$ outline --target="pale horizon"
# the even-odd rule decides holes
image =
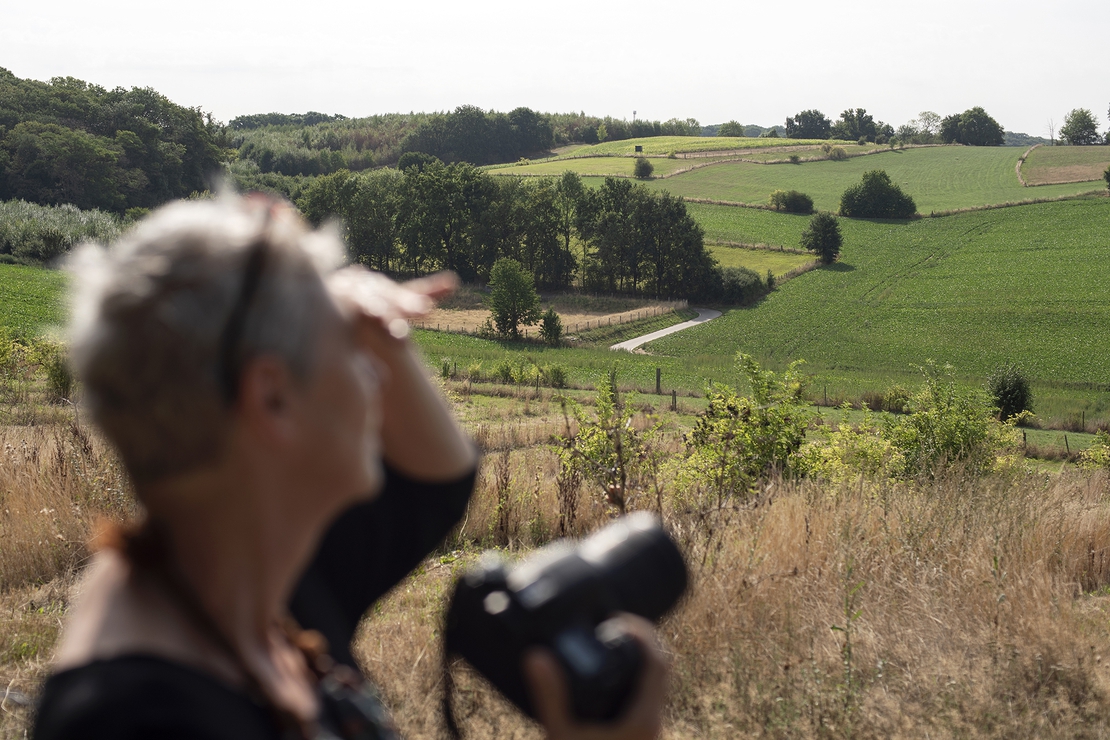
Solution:
[[[559,5],[555,15],[503,0],[487,0],[467,6],[429,3],[378,7],[341,0],[324,0],[310,6],[282,1],[251,7],[201,0],[180,16],[129,0],[111,0],[95,5],[68,0],[5,8],[0,37],[0,66],[23,78],[76,77],[104,87],[152,87],[177,103],[210,112],[221,122],[252,113],[317,111],[354,117],[397,112],[452,110],[463,103],[505,112],[521,105],[539,111],[660,120],[693,117],[706,126],[731,120],[771,127],[803,109],[817,108],[834,121],[845,108],[865,107],[875,118],[897,127],[929,109],[943,116],[981,105],[1008,131],[1047,137],[1050,119],[1058,129],[1070,109],[1089,108],[1105,132],[1110,95],[1102,35],[1110,25],[1110,5],[1090,4],[1068,18],[1029,2],[935,2],[925,14],[902,6],[871,14],[861,2],[831,6],[806,0],[782,9],[709,3],[678,10],[658,2],[602,6],[577,0]]]

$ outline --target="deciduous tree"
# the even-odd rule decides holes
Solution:
[[[1092,145],[1099,144],[1098,121],[1089,109],[1080,108],[1071,110],[1065,117],[1065,121],[1059,132],[1061,137],[1072,145]]]
[[[842,237],[836,216],[829,213],[817,213],[811,219],[801,237],[801,247],[816,254],[823,264],[831,264],[838,258],[842,242]]]
[[[798,139],[829,139],[832,125],[831,121],[821,112],[815,109],[811,109],[800,112],[792,117],[787,118],[785,124],[787,137]]]
[[[500,335],[513,338],[519,338],[521,325],[533,325],[539,320],[539,297],[535,290],[532,278],[517,261],[509,258],[501,258],[494,264],[490,274],[490,306],[495,326]]]

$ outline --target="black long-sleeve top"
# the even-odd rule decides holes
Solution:
[[[273,740],[281,736],[270,711],[246,694],[197,669],[154,655],[132,654],[96,661],[52,675],[45,683],[36,715],[34,740],[136,740],[152,738],[171,740]],[[454,482],[435,484],[421,483],[387,468],[384,487],[379,497],[346,510],[329,528],[316,554],[298,584],[290,604],[291,613],[303,628],[317,630],[327,638],[333,659],[358,670],[349,647],[362,614],[427,556],[462,516],[474,484],[474,471]]]

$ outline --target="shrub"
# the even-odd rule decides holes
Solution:
[[[958,389],[952,377],[953,370],[949,365],[939,369],[931,360],[922,370],[924,377],[923,387],[907,403],[908,414],[897,419],[887,419],[884,435],[902,455],[904,462],[903,474],[910,477],[921,475],[931,476],[954,464],[965,466],[969,472],[984,473],[993,466],[1000,451],[1018,446],[1013,427],[1001,424],[994,418],[993,407],[981,391],[966,391]]]
[[[811,439],[807,440],[792,458],[791,464],[795,471],[801,474],[833,482],[841,482],[860,478],[874,478],[881,474],[889,475],[905,468],[902,453],[887,439],[883,436],[870,411],[864,411],[862,419],[853,425],[848,418],[846,405],[842,417],[835,427],[825,424],[817,426]]]
[[[842,242],[839,224],[836,217],[828,213],[818,213],[813,216],[803,233],[801,239],[801,246],[808,251],[814,252],[822,263],[830,264],[838,258]]]
[[[786,191],[782,190],[776,190],[771,193],[769,201],[772,208],[779,211],[783,211],[793,213],[808,214],[813,212],[813,200],[810,196],[795,190]]]
[[[652,163],[645,157],[637,157],[634,166],[634,176],[639,179],[647,179],[651,178],[654,170]]]
[[[1009,362],[996,368],[987,379],[987,389],[999,413],[1000,420],[1006,420],[1018,415],[1025,411],[1033,412],[1033,396],[1028,380],[1022,368],[1015,363]]]
[[[492,378],[503,383],[508,384],[513,383],[515,376],[514,367],[511,361],[507,359],[501,359],[495,366],[493,370]]]
[[[765,282],[766,284],[766,290],[769,292],[774,290],[776,283],[776,279],[774,273],[769,267],[766,274]]]
[[[861,146],[865,146],[868,144],[868,140],[864,137],[861,136],[857,141],[857,145]]]
[[[801,160],[800,156],[797,154],[791,154],[788,158],[792,164],[799,164]]]
[[[1108,190],[1110,190],[1110,167],[1109,165],[1103,174],[1103,178],[1107,184]],[[1107,133],[1107,144],[1110,144],[1110,130]]]
[[[807,427],[814,415],[803,399],[805,376],[799,371],[800,361],[792,362],[781,375],[761,368],[752,357],[739,352],[736,365],[751,387],[751,397],[740,396],[733,388],[719,384],[707,389],[708,405],[686,437],[688,454],[681,464],[679,479],[689,489],[702,491],[719,505],[729,498],[750,498],[758,480],[775,470],[788,475],[791,470],[791,460],[804,441]]]
[[[1110,433],[1100,430],[1096,434],[1091,446],[1080,454],[1079,465],[1085,469],[1092,470],[1102,469],[1110,471]]]
[[[849,158],[845,148],[838,146],[827,150],[828,159],[834,161],[843,161]]]
[[[718,297],[721,302],[732,305],[742,305],[750,303],[765,295],[768,289],[759,274],[747,267],[726,267],[718,269]]]
[[[72,205],[43,206],[17,200],[0,203],[0,254],[11,254],[16,262],[48,262],[57,258],[82,241],[110,242],[117,238],[121,230],[120,220],[114,215],[96,210],[81,210]]]
[[[563,325],[559,316],[553,309],[549,308],[540,318],[540,337],[547,345],[556,346],[560,344],[563,332]]]
[[[887,412],[901,414],[906,413],[909,400],[911,396],[909,390],[900,385],[894,385],[887,389],[883,396],[882,409]]]
[[[559,389],[567,387],[568,379],[568,374],[566,368],[560,365],[545,365],[542,369],[542,374],[546,385],[550,387]]]
[[[882,170],[872,170],[864,174],[861,182],[848,188],[842,195],[840,207],[840,215],[859,218],[883,218],[904,219],[912,217],[916,211],[916,205],[911,197],[903,192],[898,185],[892,182],[888,174]]]
[[[481,380],[483,376],[482,373],[482,362],[476,362],[469,365],[466,370],[467,376],[468,379],[476,382]]]

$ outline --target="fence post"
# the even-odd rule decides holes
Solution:
[[[676,390],[672,390],[671,409],[672,412],[677,410],[677,395]]]
[[[1064,438],[1066,451],[1068,455],[1069,457],[1070,455],[1070,446],[1069,446],[1067,434],[1064,434]]]
[[[655,391],[656,395],[661,395],[661,368],[656,367],[656,389]]]

